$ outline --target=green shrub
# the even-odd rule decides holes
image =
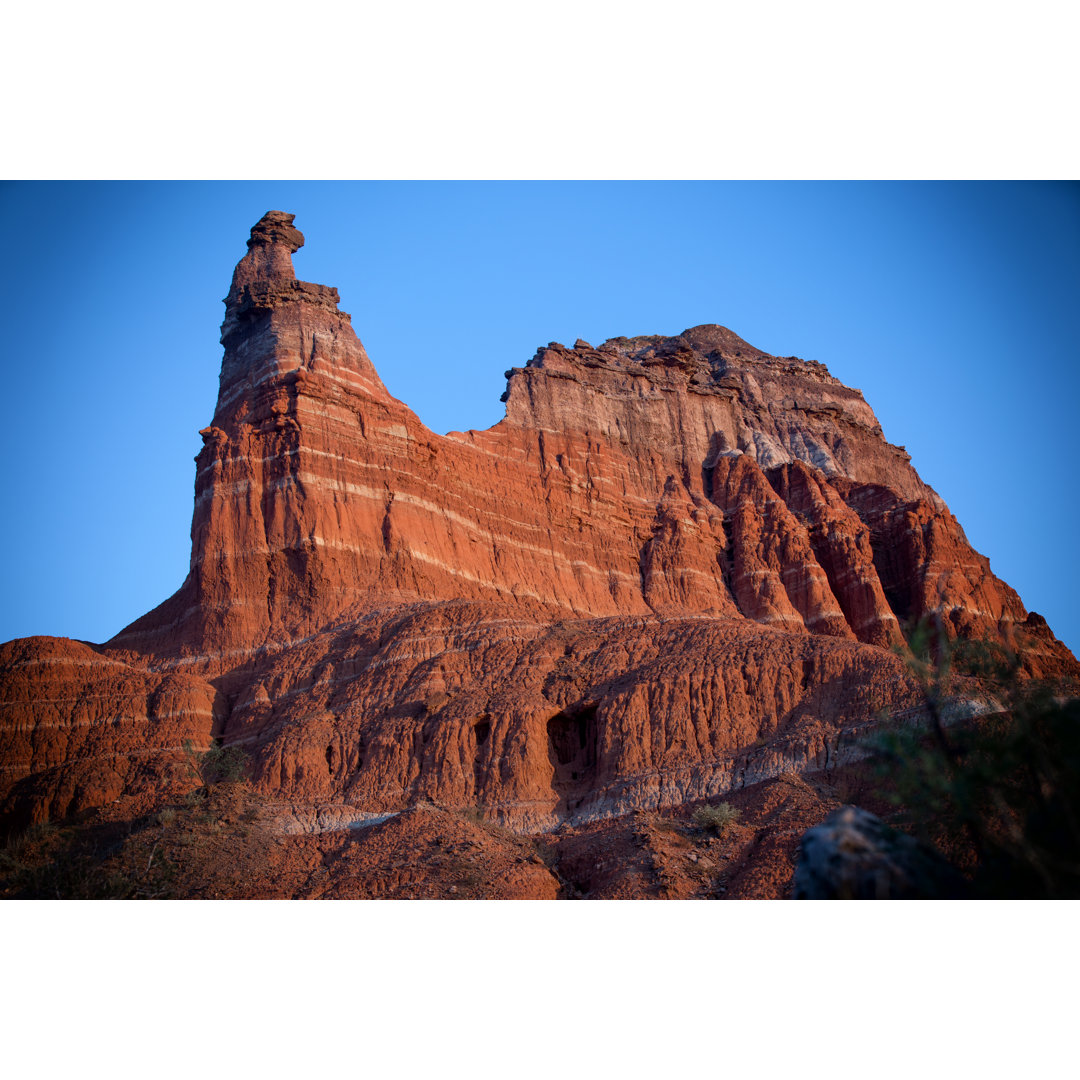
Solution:
[[[929,841],[959,855],[966,849],[965,863],[978,897],[1071,899],[1080,896],[1080,700],[1068,682],[1046,682],[1021,675],[1021,658],[997,643],[950,642],[937,623],[926,620],[912,631],[908,664],[922,686],[929,722],[928,729],[894,728],[875,739],[882,796],[904,811],[912,827]],[[970,692],[970,687],[957,682],[960,673],[998,701],[1002,711],[947,726],[946,707],[952,694]]]
[[[247,768],[247,754],[237,746],[229,747],[213,746],[204,751],[197,751],[191,739],[185,739],[182,745],[188,767],[190,771],[202,786],[208,789],[220,783],[242,780],[245,776]]]
[[[703,827],[713,829],[718,835],[723,836],[740,816],[740,811],[725,801],[715,806],[709,805],[698,807],[694,812],[692,818],[695,823]]]

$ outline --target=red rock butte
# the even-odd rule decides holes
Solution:
[[[120,800],[143,806],[182,785],[181,743],[238,745],[249,751],[256,788],[291,807],[298,828],[364,821],[426,801],[449,807],[479,806],[506,825],[533,830],[677,804],[860,754],[860,739],[882,713],[918,715],[920,694],[897,653],[905,629],[932,615],[948,635],[1022,643],[1031,675],[1076,675],[1076,660],[971,546],[949,509],[884,435],[870,405],[818,363],[765,354],[720,325],[695,326],[679,334],[545,345],[523,366],[507,370],[506,416],[490,430],[436,435],[385,388],[331,288],[296,280],[291,255],[305,242],[289,213],[269,212],[255,225],[225,301],[219,398],[196,465],[190,573],[172,597],[101,646],[53,638],[21,639],[1,647],[0,805],[8,822],[42,821]],[[950,703],[956,716],[991,707],[974,697]]]

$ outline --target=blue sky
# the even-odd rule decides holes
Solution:
[[[697,323],[721,322],[763,350],[822,361],[842,380],[863,390],[891,441],[906,445],[916,468],[944,497],[979,551],[1075,652],[1080,650],[1080,593],[1074,559],[1078,522],[1072,465],[1080,312],[1080,185],[1018,183],[390,183],[88,183],[0,184],[7,241],[2,283],[7,421],[2,432],[9,487],[0,561],[3,577],[0,640],[40,633],[102,641],[175,591],[187,572],[197,433],[212,417],[220,362],[221,301],[251,225],[269,208],[295,212],[308,245],[293,258],[299,278],[339,287],[344,308],[389,388],[436,431],[490,426],[502,416],[503,370],[524,363],[541,343],[648,333],[674,334]]]

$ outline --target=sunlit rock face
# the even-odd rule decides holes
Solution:
[[[219,397],[196,464],[190,574],[176,594],[101,647],[35,646],[57,654],[0,665],[7,691],[1,716],[8,812],[38,817],[144,791],[127,767],[115,766],[107,783],[88,779],[66,803],[47,772],[62,766],[68,787],[92,755],[170,757],[184,734],[246,746],[262,790],[304,804],[337,807],[338,818],[397,810],[421,799],[487,807],[512,825],[540,827],[702,797],[791,769],[823,767],[888,706],[918,711],[918,692],[892,649],[919,618],[933,615],[947,635],[1025,641],[1031,674],[1074,673],[1075,660],[969,545],[953,515],[884,435],[868,403],[816,363],[764,354],[721,325],[696,326],[676,336],[547,345],[507,374],[506,417],[491,430],[436,435],[387,391],[338,302],[338,290],[295,280],[291,256],[305,242],[289,214],[271,211],[255,225],[227,296]],[[87,664],[122,721],[110,737],[105,715],[85,711]],[[167,678],[177,705],[164,713],[151,703]],[[49,694],[74,703],[67,712],[44,707]]]

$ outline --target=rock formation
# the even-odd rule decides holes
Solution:
[[[10,820],[41,820],[120,798],[140,807],[183,779],[182,741],[235,743],[249,751],[258,788],[295,806],[298,820],[358,821],[428,801],[450,807],[475,806],[519,829],[542,829],[715,795],[791,769],[811,769],[859,753],[859,736],[888,708],[917,717],[921,697],[895,647],[918,618],[934,615],[947,635],[1024,643],[1030,674],[1075,674],[1076,661],[968,543],[953,515],[884,435],[868,403],[817,363],[762,353],[722,326],[697,326],[677,335],[548,345],[507,373],[506,418],[489,430],[435,435],[383,385],[332,289],[295,280],[291,256],[304,242],[289,213],[269,212],[255,225],[226,299],[219,397],[196,464],[190,574],[176,594],[101,647],[40,637],[7,644],[1,653],[0,804]],[[975,693],[956,710],[979,711]]]
[[[802,839],[793,881],[793,898],[808,900],[848,899],[869,900],[894,899],[969,899],[969,890],[962,876],[932,848],[910,836],[890,828],[877,816],[855,806],[845,806],[833,812],[820,824],[807,831]]]

